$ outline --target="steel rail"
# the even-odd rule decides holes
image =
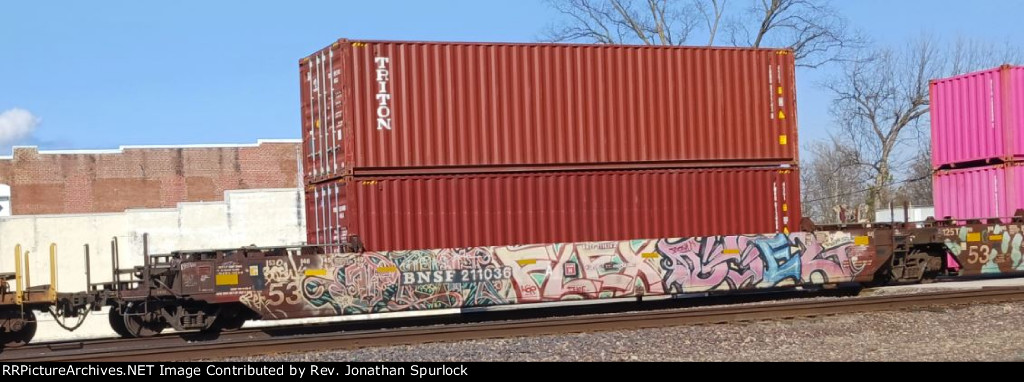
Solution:
[[[492,321],[467,324],[368,330],[276,336],[272,334],[275,328],[256,329],[222,333],[218,338],[199,341],[187,334],[125,340],[112,339],[32,345],[8,349],[0,354],[0,362],[25,361],[113,361],[154,362],[195,360],[277,353],[332,350],[491,338],[501,338],[689,325],[713,324],[832,315],[850,313],[885,311],[968,304],[1024,301],[1024,287],[996,287],[977,290],[962,290],[896,295],[849,298],[824,301],[788,301],[776,303],[733,305],[634,312],[530,319],[511,321]]]

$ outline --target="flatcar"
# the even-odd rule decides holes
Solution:
[[[211,331],[237,329],[247,320],[269,320],[565,301],[673,295],[693,293],[723,293],[759,289],[768,290],[823,286],[882,285],[926,282],[940,276],[969,276],[1017,273],[1021,266],[1019,257],[1024,211],[1012,219],[968,222],[934,221],[923,223],[872,224],[817,227],[805,220],[806,231],[788,234],[719,236],[381,252],[357,252],[354,246],[335,250],[322,246],[279,247],[175,252],[165,256],[152,256],[149,263],[130,270],[131,280],[121,281],[116,294],[106,301],[115,308],[109,319],[117,332],[128,337],[151,336],[165,329]]]
[[[19,346],[29,343],[35,335],[37,328],[36,312],[48,312],[56,318],[58,324],[68,330],[73,330],[80,326],[90,309],[99,308],[99,301],[86,293],[57,293],[57,244],[51,244],[49,248],[49,276],[50,284],[31,286],[30,261],[30,251],[23,251],[20,245],[15,245],[14,256],[15,271],[0,273],[0,348],[7,346]]]

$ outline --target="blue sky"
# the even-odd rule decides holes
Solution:
[[[35,1],[5,2],[0,20],[0,130],[4,130],[3,120],[28,121],[35,130],[5,133],[26,135],[18,143],[38,145],[45,149],[96,149],[139,144],[249,143],[261,138],[295,138],[299,136],[298,59],[342,37],[367,39],[498,41],[536,41],[557,15],[539,0],[373,1],[326,1],[282,2],[229,0],[157,2],[145,1]],[[967,2],[950,0],[839,0],[834,3],[857,26],[880,44],[898,45],[926,31],[944,37],[962,36],[996,42],[1024,38],[1024,2],[1017,0],[983,0]],[[803,140],[822,138],[831,122],[827,112],[829,95],[815,84],[833,73],[833,69],[799,72],[799,123]],[[8,142],[0,153],[10,152]]]

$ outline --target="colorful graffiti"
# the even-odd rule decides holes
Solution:
[[[493,266],[492,253],[479,249],[427,251],[412,251],[392,253],[338,254],[324,256],[325,267],[322,275],[307,275],[302,282],[304,296],[314,308],[328,307],[336,314],[357,314],[396,311],[434,309],[470,306],[500,305],[509,303],[507,296],[510,292],[510,279],[495,276],[495,272],[500,275],[502,271]]]
[[[1022,247],[1024,247],[1024,229],[1020,224],[969,226],[943,228],[942,233],[946,247],[959,263],[962,268],[962,275],[994,274],[1020,272],[1024,270],[1024,257],[1022,257]]]
[[[874,259],[867,242],[857,246],[853,237],[845,233],[801,234],[787,235],[724,236],[671,239],[409,251],[378,253],[320,255],[268,260],[262,267],[263,286],[239,295],[239,301],[256,311],[274,318],[372,313],[625,297],[791,286],[810,283],[821,284],[852,281]]]

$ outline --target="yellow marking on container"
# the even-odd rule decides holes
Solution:
[[[640,256],[643,258],[646,259],[656,259],[660,258],[660,255],[657,253],[647,252],[649,253],[644,253]]]
[[[967,237],[967,241],[970,242],[980,242],[982,241],[982,237],[981,233],[968,233]]]
[[[738,255],[740,254],[740,250],[738,249],[725,249],[724,251],[723,249],[723,254],[728,255]]]
[[[259,267],[256,265],[251,265],[249,268],[249,272],[250,276],[258,276],[259,274]]]
[[[217,274],[215,281],[216,285],[238,285],[238,274]]]
[[[778,96],[779,95],[783,95],[784,93],[783,87],[779,86],[777,89]]]
[[[788,227],[784,227],[783,229],[783,233],[787,235],[791,232],[789,230]]]
[[[778,114],[778,118],[781,120],[786,119],[786,115],[781,109]]]
[[[536,264],[538,260],[534,259],[524,259],[522,260],[518,260],[516,261],[518,265],[522,267],[523,266]]]
[[[315,126],[316,128],[320,128],[321,124],[320,120],[318,118],[315,122]]]
[[[779,144],[782,145],[787,145],[788,143],[788,136],[786,135],[780,135],[779,138]]]
[[[866,246],[870,245],[870,237],[868,236],[856,236],[854,239],[854,245],[859,246]]]
[[[376,271],[378,272],[376,273],[394,273],[398,271],[397,267],[395,266],[384,266],[382,267],[378,267]]]
[[[1001,235],[990,235],[989,237],[989,241],[1002,241],[1003,239],[1003,235],[999,234]]]
[[[304,271],[305,276],[326,276],[327,272],[326,269],[308,269]]]
[[[782,207],[782,211],[784,212],[788,212],[788,204],[783,204]]]

